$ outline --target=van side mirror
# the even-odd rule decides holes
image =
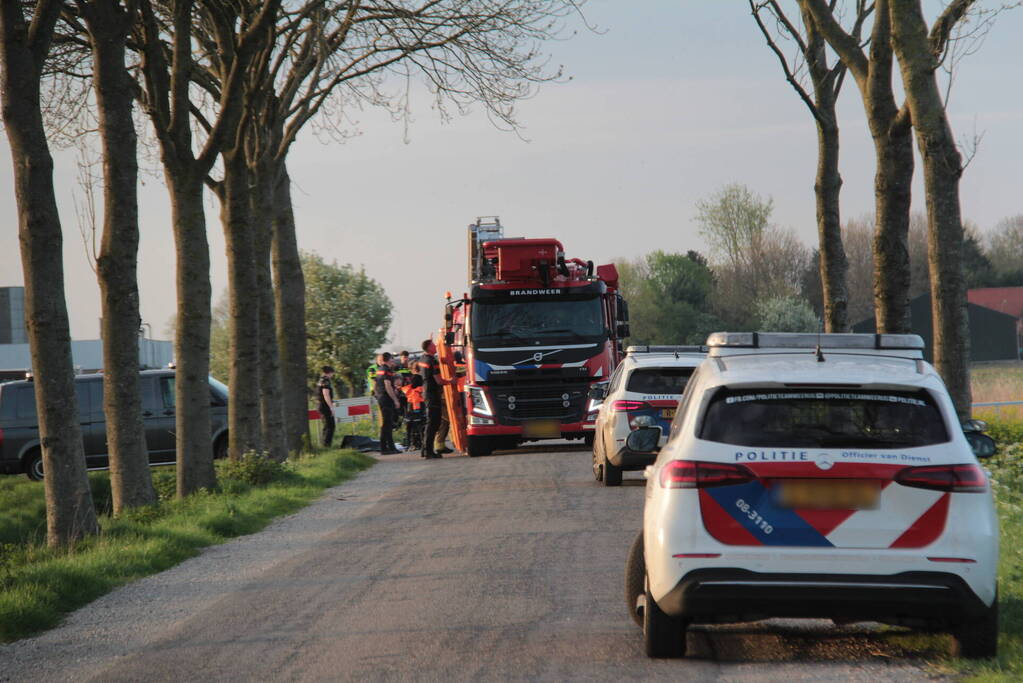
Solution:
[[[642,427],[631,432],[626,440],[626,447],[631,451],[638,453],[655,453],[660,450],[659,443],[661,435],[661,427]]]
[[[608,386],[601,384],[599,385],[595,385],[590,387],[588,394],[588,398],[595,400],[603,400],[606,396],[606,391]]]
[[[996,450],[996,444],[993,438],[978,431],[967,431],[965,436],[977,458],[988,458],[994,455]]]

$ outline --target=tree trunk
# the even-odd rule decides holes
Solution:
[[[823,116],[830,111],[831,120],[817,120],[818,140],[818,163],[815,183],[816,211],[820,249],[820,271],[823,288],[824,322],[826,332],[848,332],[848,297],[846,283],[848,263],[842,242],[840,215],[840,192],[842,181],[839,169],[839,130],[834,118],[834,101],[822,102],[822,97],[818,95],[818,109]]]
[[[125,44],[130,18],[116,0],[96,0],[80,4],[91,38],[97,106],[104,167],[104,227],[97,268],[102,300],[102,326],[104,377],[104,400],[113,510],[115,516],[125,509],[155,503],[156,497],[150,471],[144,429],[141,417],[139,370],[139,330],[141,326],[137,277],[138,227],[136,135],[132,116],[133,88],[125,66]]]
[[[25,284],[25,316],[31,355],[45,479],[47,519],[47,540],[50,547],[63,547],[99,530],[86,472],[76,397],[62,263],[62,237],[53,184],[53,162],[49,152],[40,109],[40,75],[56,16],[34,22],[34,35],[29,37],[21,3],[5,1],[0,6],[0,97],[3,121],[12,154],[19,237]],[[42,2],[36,8],[41,15],[59,10],[59,6]]]
[[[175,370],[177,495],[182,498],[203,489],[212,489],[216,484],[211,437],[209,366],[212,288],[210,282],[210,260],[203,203],[203,179],[194,172],[168,162],[166,150],[164,161],[167,181],[170,191],[177,262],[176,273],[177,309],[175,343]]]
[[[878,331],[884,333],[907,333],[911,331],[910,308],[911,274],[908,238],[911,203],[911,183],[915,164],[912,149],[911,126],[894,123],[894,116],[881,115],[874,117],[868,116],[868,122],[874,133],[876,162],[875,183],[875,231],[873,244],[875,317]]]
[[[230,374],[229,419],[229,455],[234,460],[249,451],[262,451],[260,425],[259,340],[259,286],[257,275],[256,253],[250,207],[249,175],[243,150],[235,148],[224,152],[224,179],[219,191],[221,202],[221,215],[226,241],[230,290],[229,329],[232,353]]]
[[[865,111],[875,147],[876,166],[875,179],[874,291],[876,328],[879,332],[906,333],[911,331],[910,309],[911,273],[908,240],[911,205],[911,187],[915,164],[912,147],[912,130],[908,114],[899,110],[893,92],[893,58],[888,0],[880,0],[877,5],[868,72],[861,86]]]
[[[946,114],[935,74],[937,63],[931,51],[926,24],[918,0],[891,0],[891,17],[894,47],[900,67],[924,168],[926,201],[928,217],[928,250],[931,287],[935,366],[945,381],[960,417],[967,418],[971,411],[971,394],[969,380],[969,343],[965,284],[962,269],[963,230],[959,198],[959,180],[963,171],[960,157]]]
[[[272,254],[274,274],[274,289],[277,319],[277,332],[280,354],[285,422],[289,448],[294,449],[309,443],[307,353],[305,313],[305,284],[297,242],[293,209],[290,191],[290,177],[283,162],[274,193],[274,209]]]
[[[870,58],[864,54],[859,37],[846,33],[835,18],[834,4],[818,0],[799,0],[801,8],[812,16],[814,23],[856,80],[875,145],[876,162],[875,191],[874,286],[875,314],[879,332],[909,332],[909,262],[908,235],[910,204],[910,186],[913,170],[913,159],[908,116],[903,116],[896,105],[892,84],[892,64],[891,27],[887,0],[877,0],[870,42]]]
[[[271,267],[271,255],[274,191],[276,184],[275,165],[259,162],[253,172],[253,191],[250,195],[252,199],[254,243],[256,254],[257,282],[257,298],[259,306],[259,367],[261,434],[263,442],[273,460],[281,462],[287,459],[289,448],[285,426],[282,393],[280,356],[277,343],[275,305]]]

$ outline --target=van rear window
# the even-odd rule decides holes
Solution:
[[[686,383],[693,373],[694,368],[667,367],[669,368],[645,368],[635,370],[629,377],[626,391],[647,394],[679,394],[683,393]]]
[[[926,391],[908,392],[868,390],[734,390],[722,389],[712,399],[699,430],[699,438],[722,443],[748,446],[827,448],[844,448],[865,447],[885,449],[927,446],[947,442],[949,437],[939,410]]]

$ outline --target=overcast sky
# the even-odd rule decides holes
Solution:
[[[816,139],[812,119],[782,75],[742,0],[591,0],[585,12],[596,33],[577,23],[574,38],[548,45],[555,64],[563,64],[571,82],[547,85],[518,109],[525,139],[495,129],[479,111],[442,124],[425,94],[413,99],[414,120],[408,131],[378,110],[352,113],[359,135],[344,144],[323,143],[306,131],[289,158],[300,248],[320,253],[325,259],[361,266],[384,286],[394,305],[393,344],[412,347],[440,325],[444,290],[460,294],[466,287],[465,229],[479,215],[500,215],[508,236],[557,237],[569,256],[605,263],[617,257],[634,258],[653,250],[706,250],[694,223],[695,203],[729,183],[740,182],[775,202],[774,223],[794,229],[809,246],[815,242],[813,182],[816,162]],[[985,231],[1023,207],[1023,9],[1000,16],[980,51],[961,64],[950,106],[953,128],[960,138],[984,137],[960,185],[964,216]],[[175,308],[173,246],[165,188],[159,174],[146,177],[140,191],[142,230],[139,277],[143,318],[161,339]],[[74,339],[98,338],[99,290],[79,234],[70,191],[75,187],[75,154],[56,153],[58,193],[63,223],[67,298]],[[873,152],[856,87],[850,77],[844,88],[840,112],[842,132],[842,219],[870,214],[873,206]],[[22,284],[9,151],[5,137],[0,142],[0,209],[10,227],[0,237],[0,286]],[[226,286],[226,259],[216,203],[207,201],[214,294],[218,299]],[[914,209],[924,211],[920,179],[916,180]],[[924,0],[932,12],[943,3]]]

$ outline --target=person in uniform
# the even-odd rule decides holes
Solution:
[[[321,416],[321,446],[330,447],[335,429],[335,420],[333,410],[333,389],[332,380],[335,371],[333,367],[326,365],[321,368],[322,375],[317,383],[318,412]]]
[[[426,413],[426,424],[421,455],[426,458],[438,458],[442,456],[434,449],[434,441],[441,423],[442,411],[442,392],[441,387],[450,383],[441,377],[439,362],[436,357],[436,346],[431,339],[427,339],[422,342],[423,353],[418,362],[419,373],[423,379],[423,391]]]
[[[394,375],[390,365],[391,353],[385,352],[378,356],[373,392],[379,406],[381,414],[380,443],[380,454],[385,455],[398,453],[393,438],[393,430],[398,407],[398,400],[393,381]]]

